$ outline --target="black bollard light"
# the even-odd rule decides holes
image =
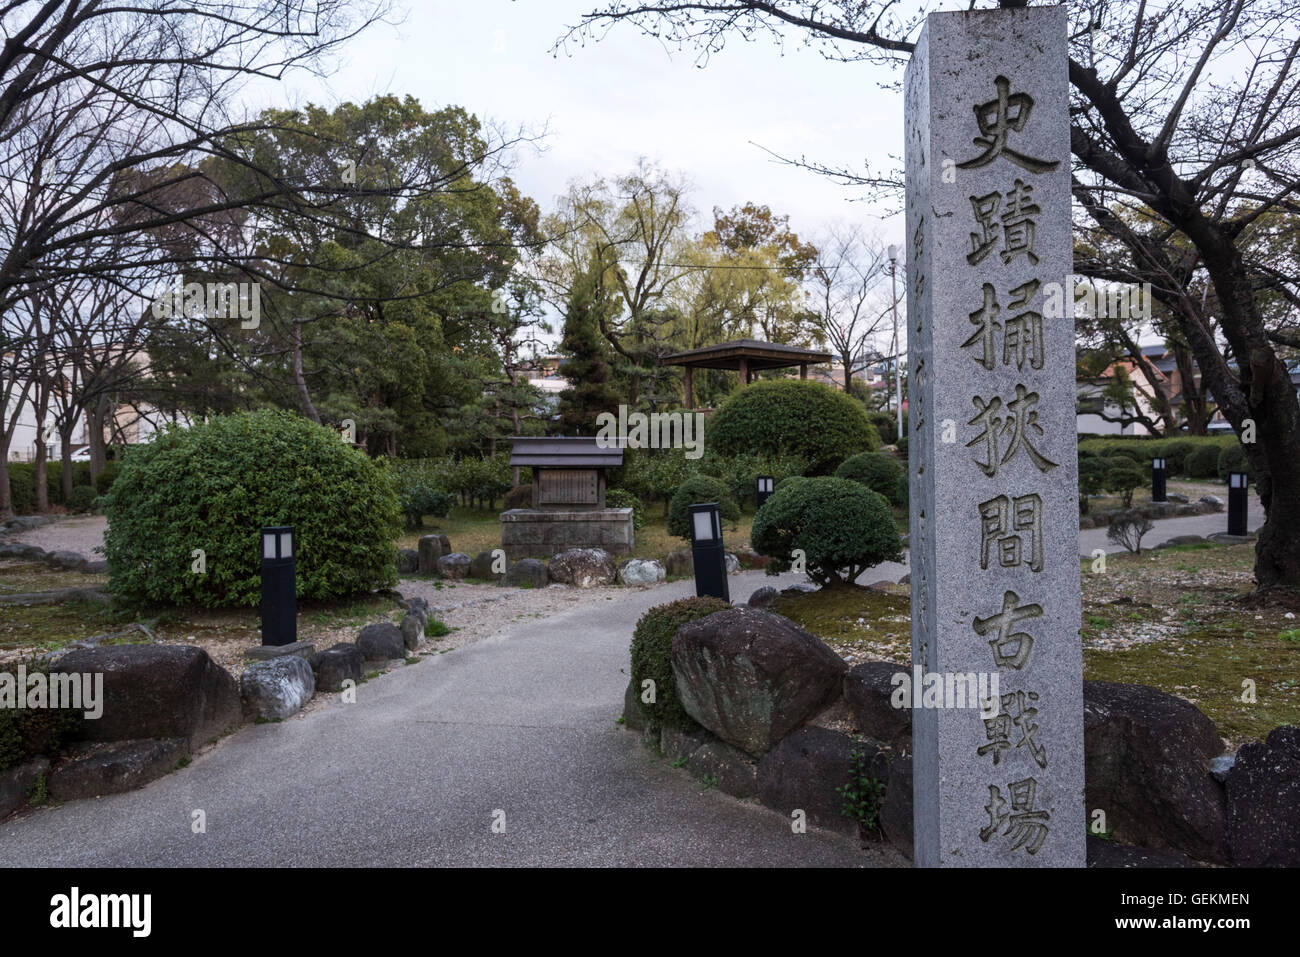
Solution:
[[[688,505],[690,522],[692,553],[695,575],[697,597],[711,596],[730,601],[720,520],[719,506],[716,502]]]
[[[774,478],[771,476],[765,476],[759,475],[756,480],[757,485],[756,496],[757,507],[761,507],[772,493],[774,489]]]
[[[291,526],[262,527],[261,534],[261,620],[262,646],[279,646],[296,642],[296,598],[294,530]]]
[[[1228,535],[1245,536],[1247,532],[1247,508],[1248,474],[1243,472],[1232,472],[1229,476],[1228,507]]]
[[[1152,458],[1152,502],[1166,502],[1166,458]]]

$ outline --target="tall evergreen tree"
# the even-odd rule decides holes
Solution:
[[[601,311],[613,308],[612,298],[601,282],[604,271],[594,265],[575,284],[568,300],[560,350],[564,357],[559,366],[559,373],[569,384],[560,394],[559,409],[562,432],[567,435],[594,435],[596,431],[596,416],[603,411],[616,413],[620,398],[614,386],[611,349],[600,331]]]

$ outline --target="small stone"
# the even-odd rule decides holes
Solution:
[[[545,562],[534,558],[524,558],[509,565],[505,578],[505,585],[513,587],[530,588],[541,588],[547,586],[549,579],[549,574]]]
[[[245,670],[241,677],[241,696],[245,715],[273,720],[282,720],[298,712],[315,693],[315,677],[310,664],[296,654],[255,663]]]
[[[409,651],[415,651],[424,639],[424,626],[419,615],[408,612],[402,619],[400,627],[405,647]]]
[[[628,586],[647,586],[656,584],[665,580],[666,574],[664,567],[661,563],[655,560],[637,559],[626,559],[619,564],[617,575],[619,583]]]
[[[727,553],[724,558],[726,574],[731,575],[740,573],[742,569],[741,563],[735,554]]]
[[[399,574],[413,574],[419,572],[419,552],[415,549],[399,549],[397,555],[396,566]]]
[[[362,629],[357,639],[356,646],[367,661],[385,661],[406,657],[405,637],[399,627],[388,621],[369,625]]]
[[[317,691],[334,692],[341,690],[346,679],[357,683],[362,679],[364,659],[362,653],[355,644],[343,642],[335,645],[313,656],[310,662],[315,673]]]
[[[470,570],[472,559],[466,554],[458,552],[444,555],[437,560],[437,571],[442,578],[452,580],[460,580],[466,578]]]
[[[780,593],[772,586],[762,586],[752,592],[746,604],[752,608],[768,608],[774,603]]]
[[[259,645],[250,647],[244,651],[244,657],[259,660],[268,660],[289,655],[296,655],[308,660],[314,654],[315,648],[314,643],[307,641],[297,641],[292,643],[283,645]]]

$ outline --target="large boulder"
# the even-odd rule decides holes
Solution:
[[[145,738],[184,738],[192,750],[208,743],[241,723],[240,687],[232,675],[214,662],[203,649],[194,646],[118,645],[68,652],[51,669],[55,672],[71,674],[103,674],[102,717],[81,722],[82,736],[95,741],[120,741]]]
[[[500,582],[505,576],[505,572],[495,572],[492,567],[496,564],[494,550],[484,550],[474,557],[471,563],[469,577],[481,580]]]
[[[868,744],[856,743],[844,733],[820,727],[806,727],[784,738],[758,762],[758,795],[762,803],[789,816],[796,808],[805,811],[809,823],[851,835],[858,834],[858,821],[844,814],[845,798],[837,789],[849,785],[853,772],[852,752],[856,750],[869,754],[868,761],[876,767],[866,773],[883,780],[887,775],[887,766],[878,749]]]
[[[913,804],[913,774],[912,757],[909,753],[889,758],[885,793],[879,815],[880,825],[885,838],[910,859],[914,857]]]
[[[682,626],[673,639],[671,660],[677,694],[688,714],[720,738],[757,758],[839,697],[846,663],[819,639],[786,618],[764,610],[741,607],[719,612]]]
[[[671,552],[666,558],[666,573],[671,576],[678,577],[687,577],[694,574],[692,549],[686,548]]]
[[[356,646],[366,661],[384,662],[393,659],[406,657],[406,646],[404,637],[400,628],[390,622],[382,622],[369,625],[362,629],[356,642]]]
[[[467,577],[471,568],[472,560],[467,554],[457,552],[444,555],[437,560],[437,572],[443,578],[453,580],[460,580]]]
[[[865,662],[851,667],[844,677],[843,691],[845,700],[853,713],[856,730],[867,737],[888,745],[899,751],[910,750],[912,737],[912,716],[909,708],[894,708],[891,698],[894,691],[892,680],[895,674],[908,672],[907,667],[890,662]]]
[[[617,577],[619,582],[626,586],[644,586],[653,585],[664,581],[666,577],[664,566],[656,560],[652,560],[632,558],[625,560],[618,565]]]
[[[48,788],[50,797],[57,801],[79,800],[120,793],[141,787],[177,768],[182,759],[188,757],[189,749],[184,738],[135,740],[95,745],[79,749],[65,762],[56,767],[49,775]],[[302,659],[293,658],[303,664]]]
[[[45,560],[50,564],[63,570],[76,571],[84,570],[88,562],[86,557],[76,552],[64,550],[49,553]]]
[[[49,760],[44,757],[37,757],[25,763],[0,772],[0,821],[17,808],[25,804],[29,795],[36,787],[42,776],[46,774],[50,766]]]
[[[549,573],[545,562],[534,558],[524,558],[509,565],[506,573],[505,584],[512,587],[531,588],[545,588],[549,581]]]
[[[363,674],[364,657],[357,645],[344,642],[335,645],[313,656],[310,662],[314,671],[317,691],[334,692],[342,690],[344,681],[360,682]]]
[[[396,567],[399,574],[412,574],[417,573],[420,569],[419,550],[411,549],[399,549],[397,553]]]
[[[741,750],[719,740],[710,740],[692,751],[686,759],[686,768],[695,776],[716,786],[718,790],[733,797],[744,799],[755,796],[758,792],[757,767],[751,757]]]
[[[1251,742],[1242,746],[1226,779],[1227,801],[1227,842],[1232,861],[1238,866],[1259,867],[1300,867],[1300,727],[1282,726],[1271,731],[1264,742]]]
[[[608,551],[597,548],[573,548],[555,555],[549,563],[550,576],[556,582],[583,588],[612,584],[616,581],[617,569],[613,558]]]
[[[437,561],[450,550],[444,550],[442,543],[443,536],[435,534],[422,535],[417,542],[418,573],[422,575],[430,575],[437,574]]]
[[[241,677],[241,696],[245,714],[250,717],[271,720],[282,720],[298,712],[310,699],[315,691],[315,679],[312,666],[299,656],[285,656],[279,658],[258,662],[245,669]]]
[[[1223,751],[1222,741],[1212,721],[1191,703],[1147,686],[1096,681],[1084,681],[1084,706],[1086,805],[1089,814],[1101,808],[1116,841],[1151,848],[1180,850],[1199,860],[1225,862],[1226,807],[1224,789],[1209,773],[1209,762]]]

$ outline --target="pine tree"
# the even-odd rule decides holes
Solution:
[[[560,394],[559,409],[562,430],[565,435],[594,435],[597,429],[596,418],[600,412],[616,413],[620,398],[612,383],[613,373],[609,346],[600,331],[598,322],[602,311],[612,307],[608,294],[603,291],[598,270],[592,269],[578,279],[569,295],[560,350],[564,357],[559,366],[559,373],[569,384]]]

